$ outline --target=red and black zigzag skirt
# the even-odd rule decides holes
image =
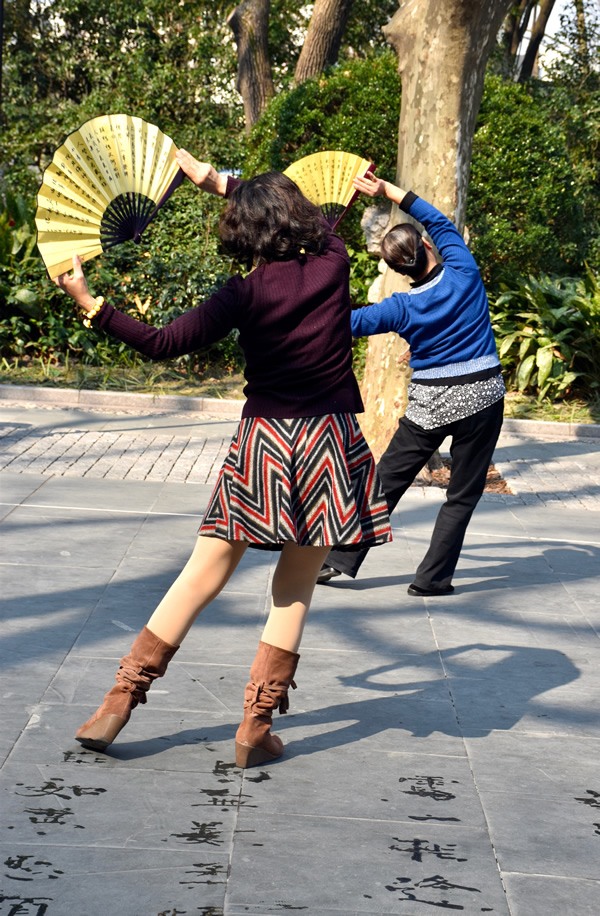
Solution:
[[[373,457],[353,413],[344,413],[317,417],[286,419],[243,418],[222,467],[198,534],[248,542],[250,546],[278,549],[288,540],[303,546],[324,546],[339,547],[374,546],[391,540],[387,504],[376,471]]]

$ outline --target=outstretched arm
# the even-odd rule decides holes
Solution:
[[[477,264],[456,227],[442,212],[413,193],[405,191],[392,183],[384,181],[369,171],[364,177],[354,179],[354,185],[357,190],[371,197],[382,196],[399,205],[403,211],[408,213],[422,225],[427,231],[442,255],[444,262],[459,269],[478,270]]]
[[[176,159],[179,166],[191,181],[198,187],[207,192],[220,196],[225,196],[227,187],[227,177],[218,173],[210,163],[200,162],[184,149],[179,149],[176,154]]]
[[[203,304],[184,313],[163,327],[157,328],[142,322],[106,303],[103,297],[94,298],[91,294],[83,272],[81,260],[76,254],[73,258],[73,272],[60,275],[54,282],[71,297],[86,314],[84,323],[91,327],[90,321],[95,318],[95,326],[99,327],[151,359],[160,360],[187,354],[222,339],[237,323],[242,300],[242,281],[240,277],[232,277],[225,286],[211,295]]]

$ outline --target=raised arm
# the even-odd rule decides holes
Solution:
[[[184,149],[179,149],[176,154],[176,159],[181,169],[196,186],[205,191],[220,196],[225,196],[227,187],[227,176],[219,174],[213,166],[209,163],[198,161],[189,153]]]
[[[354,185],[357,190],[371,197],[382,196],[401,207],[403,211],[408,213],[424,226],[440,252],[445,262],[463,270],[478,270],[477,265],[462,237],[452,222],[439,210],[410,191],[408,192],[393,184],[376,177],[373,173],[369,172],[363,177],[354,179]]]
[[[367,172],[365,176],[354,179],[353,183],[355,188],[360,192],[372,197],[382,196],[399,205],[405,197],[407,192],[392,183],[383,180],[377,177],[371,172]]]

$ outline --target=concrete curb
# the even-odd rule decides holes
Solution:
[[[204,414],[235,419],[240,418],[244,400],[146,394],[101,390],[74,389],[0,384],[0,402],[23,402],[61,408],[132,410]],[[600,439],[600,424],[580,424],[506,418],[503,425],[503,433],[550,440],[563,439]]]
[[[502,433],[507,434],[522,435],[526,437],[552,440],[563,439],[600,439],[600,424],[580,424],[506,418],[503,423]]]
[[[71,389],[15,385],[0,385],[0,402],[24,402],[62,408],[134,410],[149,411],[199,413],[235,419],[240,418],[244,400],[162,395],[101,390]]]

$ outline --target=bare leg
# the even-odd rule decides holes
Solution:
[[[224,540],[219,538],[199,536],[191,556],[180,574],[165,595],[148,621],[147,627],[151,632],[173,646],[179,646],[198,615],[221,591],[235,570],[248,546],[246,542]]]
[[[283,548],[274,574],[272,588],[272,607],[261,638],[263,642],[296,653],[300,645],[306,617],[311,601],[318,573],[329,551],[329,547],[301,547],[288,541]]]

